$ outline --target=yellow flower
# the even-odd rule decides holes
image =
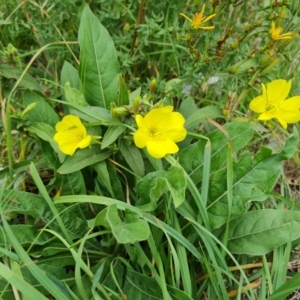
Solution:
[[[292,39],[293,37],[293,32],[289,32],[282,34],[281,35],[282,29],[281,27],[275,27],[275,23],[272,21],[271,25],[270,34],[273,40],[279,40],[288,39]]]
[[[205,4],[204,4],[200,13],[197,13],[193,15],[192,19],[191,19],[184,14],[182,13],[180,13],[180,15],[187,19],[191,24],[190,25],[192,29],[199,29],[210,30],[216,28],[213,26],[201,26],[209,20],[216,16],[216,14],[213,14],[207,17],[204,16]]]
[[[175,143],[185,139],[187,132],[183,126],[185,121],[184,117],[179,112],[173,112],[173,106],[166,106],[161,108],[157,108],[150,111],[144,118],[140,115],[136,115],[136,122],[139,129],[134,134],[134,143],[139,148],[147,147],[148,153],[155,158],[161,158],[168,154],[178,153],[179,149]]]
[[[262,83],[262,95],[255,98],[251,101],[249,106],[251,110],[255,112],[260,114],[257,120],[269,120],[274,118],[278,120],[282,127],[286,129],[288,124],[295,123],[300,121],[300,96],[296,96],[286,99],[289,93],[291,86],[291,81],[287,82],[288,81],[282,79],[278,79],[273,81],[266,86]]]
[[[92,136],[88,135],[86,129],[83,125],[78,117],[73,115],[67,115],[61,121],[56,124],[55,128],[57,132],[54,136],[54,140],[58,143],[59,148],[64,154],[73,155],[76,149],[79,148],[83,149],[89,146],[92,140]]]

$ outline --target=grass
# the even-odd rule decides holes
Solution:
[[[90,10],[80,1],[9,1],[0,5],[0,100],[1,110],[0,209],[2,221],[0,235],[0,299],[252,299],[296,299],[299,279],[298,269],[291,267],[298,259],[293,254],[299,243],[299,124],[283,129],[275,119],[261,123],[249,108],[249,102],[261,93],[260,83],[267,84],[276,79],[293,80],[289,97],[299,94],[299,74],[298,25],[299,1],[131,1],[89,1]],[[146,115],[151,109],[170,105],[185,118],[189,136],[179,144],[180,152],[157,159],[134,145],[133,134],[138,128],[134,118],[136,114]],[[79,116],[89,135],[97,138],[88,149],[78,149],[73,156],[66,156],[54,140],[55,124],[68,114]],[[205,2],[204,16],[217,15],[204,25],[216,27],[211,30],[192,30],[189,22],[180,13],[192,17],[201,10]],[[283,33],[292,32],[292,39],[272,40],[269,32],[272,20],[283,29]]]

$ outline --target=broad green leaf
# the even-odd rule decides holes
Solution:
[[[133,103],[134,99],[135,99],[141,95],[141,87],[138,88],[130,93],[129,95],[129,99],[131,106]]]
[[[274,154],[264,148],[263,150],[258,152],[258,155],[253,158],[252,154],[248,152],[243,153],[240,157],[238,161],[233,164],[233,200],[231,212],[231,219],[235,218],[245,212],[247,208],[246,204],[251,201],[262,201],[266,200],[277,182],[282,172],[282,161],[291,157],[297,148],[298,140],[298,132],[295,128],[292,136],[286,141],[284,146],[281,151]],[[211,180],[211,186],[209,192],[209,198],[207,207],[212,229],[222,226],[226,222],[228,214],[228,195],[226,177],[227,171],[224,167],[215,173]]]
[[[70,82],[67,81],[64,86],[65,98],[67,102],[81,106],[87,106],[88,104],[85,100],[85,98],[83,94],[76,88],[71,87]]]
[[[93,203],[98,205],[102,205],[109,206],[116,203],[118,210],[128,210],[136,212],[138,215],[142,215],[147,222],[160,229],[160,231],[162,227],[164,231],[182,245],[198,259],[201,259],[201,254],[191,242],[177,231],[173,228],[167,224],[162,221],[158,223],[156,218],[150,214],[143,212],[140,208],[131,205],[123,201],[118,200],[111,198],[101,196],[87,195],[74,195],[68,196],[58,197],[54,199],[54,204],[65,204],[86,203],[90,204]]]
[[[300,237],[300,211],[291,211],[285,210],[285,211],[266,209],[262,210],[248,212],[231,221],[229,227],[229,233],[228,248],[231,252],[239,254],[260,255],[264,255],[289,241],[292,241]]]
[[[136,175],[143,177],[145,172],[144,163],[142,156],[138,148],[134,145],[123,139],[121,139],[120,142],[120,150],[125,160]]]
[[[73,172],[69,174],[61,175],[60,186],[59,185],[60,195],[75,195],[86,194],[86,190],[83,176],[81,172],[77,171],[78,172]]]
[[[163,299],[163,295],[160,287],[156,280],[152,278],[128,268],[126,274],[126,275],[122,289],[124,293],[128,299],[136,299],[159,300]],[[193,300],[186,293],[174,287],[168,285],[167,288],[169,293],[173,300]]]
[[[213,118],[222,117],[222,115],[220,109],[215,106],[206,106],[206,107],[199,109],[192,114],[186,119],[185,126],[188,129],[186,130],[191,130],[193,129],[201,123],[203,123],[206,119],[207,118]]]
[[[71,256],[72,260],[67,259],[65,260],[62,259],[67,256],[61,256],[61,259],[59,259],[59,264],[55,265],[52,264],[52,259],[56,260],[55,257],[48,258],[48,259],[43,261],[47,263],[41,263],[40,258],[34,262],[39,267],[47,276],[56,281],[57,284],[62,285],[66,284],[70,285],[74,283],[74,277],[73,272],[68,272],[65,267],[74,263],[74,258]],[[50,295],[40,282],[38,282],[30,272],[27,267],[23,265],[20,269],[22,273],[20,274],[23,278],[32,288],[41,293],[45,295]],[[11,287],[7,287],[7,283],[3,276],[0,280],[0,294],[2,295],[2,299],[9,300],[14,300],[16,299],[13,295]],[[28,300],[33,300],[32,295],[29,288],[25,291],[27,292]],[[38,299],[42,299],[41,295]],[[74,300],[71,297],[70,300]]]
[[[46,232],[40,234],[39,230],[42,228],[35,225],[18,224],[16,225],[10,225],[10,227],[12,231],[18,240],[19,242],[23,247],[33,245],[44,245],[48,243],[55,238],[50,234]],[[0,230],[0,244],[2,247],[4,244],[7,248],[8,240],[9,242],[8,237],[4,234],[3,230]],[[36,237],[39,236],[38,238]]]
[[[179,154],[179,161],[181,165],[196,184],[202,180],[203,173],[204,157],[204,152],[207,141],[206,139],[202,139],[186,148],[181,150]],[[217,129],[207,135],[207,137],[210,141],[211,145],[211,164],[210,173],[212,174],[220,169],[226,160],[228,148],[228,138],[224,134],[224,133]],[[251,124],[243,122],[232,122],[224,125],[224,128],[229,134],[232,147],[232,152],[234,153],[246,146],[252,138],[254,131]]]
[[[22,257],[22,261],[26,266],[29,270],[32,275],[41,283],[48,292],[52,296],[57,299],[66,300],[71,299],[67,295],[65,287],[58,286],[53,280],[49,279],[41,269],[35,264],[33,262],[27,253],[20,244],[17,239],[6,220],[2,212],[1,214],[2,216],[3,229],[8,237],[9,241],[19,257]],[[10,278],[6,276],[6,280]],[[25,294],[26,296],[26,291]]]
[[[180,167],[176,166],[172,166],[166,171],[157,171],[148,173],[145,177],[138,181],[137,186],[137,191],[141,198],[137,203],[140,209],[147,211],[155,210],[157,201],[164,193],[170,192],[175,208],[181,205],[185,199],[186,179],[184,175],[184,170]]]
[[[117,56],[113,41],[107,31],[91,11],[87,4],[83,11],[80,24],[78,37],[80,46],[80,77],[86,101],[91,105],[102,107],[110,110],[110,103],[116,101],[118,88],[118,76],[120,72]]]
[[[99,122],[99,121],[103,122],[103,125],[105,125],[109,126],[111,122],[112,119],[110,111],[100,107],[88,106],[80,106],[74,105],[74,107],[72,106],[68,109],[70,109],[70,113],[75,115],[84,120],[88,122]]]
[[[113,198],[124,201],[125,199],[124,193],[122,187],[120,180],[117,175],[115,168],[112,163],[106,160],[98,163],[94,166],[94,169],[97,173],[97,180],[99,184],[101,186],[101,190],[105,196],[107,194],[103,191],[108,191],[108,196],[110,196]]]
[[[174,78],[170,80],[165,83],[165,92],[166,94],[170,92],[176,88],[177,86],[181,85],[182,80],[178,78]]]
[[[147,239],[150,232],[148,222],[140,218],[142,217],[137,213],[128,209],[125,210],[125,221],[123,222],[119,216],[118,211],[116,204],[112,204],[99,213],[95,219],[89,221],[88,223],[90,227],[100,226],[99,225],[107,227],[111,229],[113,234],[116,239],[118,243],[123,244],[130,243],[134,243],[138,241],[142,241]]]
[[[113,125],[112,127],[111,125],[105,133],[103,137],[101,145],[101,149],[105,149],[105,148],[113,143],[126,129],[126,127],[125,126]]]
[[[78,151],[73,155],[66,160],[63,164],[57,171],[58,173],[62,174],[66,174],[78,171],[88,166],[104,160],[110,156],[112,152],[110,151],[100,152],[100,147],[96,146],[95,146],[91,148],[81,149]]]
[[[142,219],[140,215],[133,211],[129,210],[125,210],[125,222],[122,221],[118,214],[117,205],[110,205],[108,208],[106,217],[112,231],[112,232],[118,243],[124,244],[129,243],[134,243],[138,241],[142,241],[147,239],[149,235],[150,231],[148,223],[143,219]]]
[[[58,154],[59,162],[63,162],[65,155],[59,149],[58,144],[54,141],[53,136],[54,136],[56,132],[53,127],[45,123],[34,122],[31,126],[27,127],[28,131],[35,134],[40,138],[45,141],[49,143],[54,151]],[[49,149],[45,150],[49,152]],[[48,143],[48,148],[50,148]],[[49,158],[49,156],[46,157]]]
[[[80,88],[80,80],[79,76],[78,71],[73,65],[66,61],[65,60],[61,71],[61,86],[65,86],[66,83],[69,82],[71,87],[78,89]]]
[[[26,113],[26,118],[32,122],[32,123],[36,122],[45,123],[49,125],[54,127],[59,120],[58,116],[52,107],[48,104],[44,98],[34,92],[26,91],[23,96],[23,103],[24,107],[26,107],[30,104],[32,103],[36,103],[36,106],[31,110]]]
[[[118,81],[118,98],[117,105],[119,106],[128,105],[129,103],[129,96],[127,88],[124,80],[121,74],[119,74]]]
[[[45,158],[46,157],[42,157],[38,160],[25,160],[19,163],[17,163],[13,164],[13,169],[16,174],[22,173],[27,170],[28,170],[30,165],[32,162],[38,167],[44,166],[47,162]],[[0,168],[0,179],[2,179],[6,176],[7,176],[9,172],[9,168],[8,167],[3,169]],[[1,188],[1,183],[0,186]]]
[[[47,224],[49,221],[49,227],[55,230],[60,232],[58,225],[54,222],[50,222],[54,217],[43,197],[41,196],[25,192],[8,190],[4,190],[3,198],[7,204],[4,208],[3,204],[3,210],[8,214],[12,214],[16,213],[28,215],[32,216],[36,222],[40,220]],[[88,227],[85,220],[84,220],[79,216],[77,207],[73,207],[66,210],[64,205],[56,205],[57,209],[62,213],[62,218],[69,233],[75,238],[81,237],[88,231]],[[88,243],[93,248],[95,247]]]
[[[188,97],[184,99],[183,99],[181,104],[178,110],[184,117],[186,119],[198,110],[198,108],[196,104],[195,103],[194,99],[192,97]]]
[[[4,63],[0,63],[0,76],[2,76],[6,78],[13,79],[11,78],[18,80],[24,71],[20,69]],[[22,79],[19,85],[28,89],[37,91],[42,92],[43,90],[42,88],[36,80],[36,79],[27,73],[26,73]]]

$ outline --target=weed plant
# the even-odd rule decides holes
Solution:
[[[0,100],[1,110],[0,211],[1,215],[0,248],[0,299],[114,300],[157,299],[172,300],[187,299],[268,299],[272,300],[297,299],[300,277],[299,272],[300,207],[299,198],[299,123],[300,119],[299,48],[300,0],[235,1],[127,0],[95,1],[11,0],[0,3]]]

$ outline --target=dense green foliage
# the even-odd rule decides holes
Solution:
[[[1,111],[0,210],[2,222],[0,233],[0,299],[84,299],[169,299],[286,299],[299,288],[299,275],[294,264],[300,237],[299,168],[299,80],[299,44],[300,1],[216,1],[142,1],[125,0],[80,2],[76,1],[13,1],[0,4],[0,99]],[[269,102],[259,116],[249,109],[249,102],[260,95]],[[274,82],[287,85],[292,80],[290,91],[278,85],[279,97],[264,92],[264,85]],[[282,102],[293,104],[291,110],[281,110]],[[162,158],[155,158],[149,149],[155,149]],[[287,129],[282,128],[281,116],[289,125]],[[273,115],[268,119],[260,118],[263,113]],[[184,130],[177,123],[185,118]],[[146,119],[150,112],[154,115],[152,122]],[[172,106],[175,112],[161,110]]]

